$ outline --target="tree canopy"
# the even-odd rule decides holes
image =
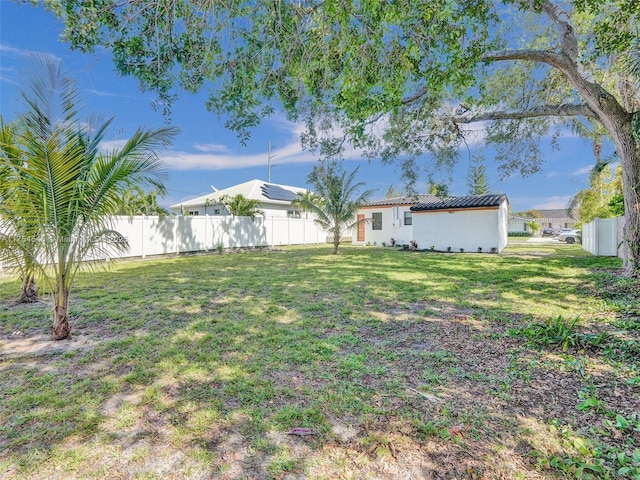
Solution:
[[[132,185],[123,192],[116,213],[118,215],[137,216],[135,215],[160,216],[169,215],[169,211],[158,204],[158,196],[162,196],[166,193],[164,189],[157,189],[146,190],[138,185]]]
[[[490,193],[490,189],[487,177],[486,167],[484,163],[484,157],[478,156],[473,159],[473,163],[470,165],[467,180],[467,185],[469,189],[469,195],[485,195]]]
[[[118,72],[137,77],[144,89],[155,90],[164,102],[170,102],[181,89],[192,91],[206,88],[211,92],[206,105],[211,111],[224,116],[227,126],[246,139],[250,129],[280,106],[292,120],[306,123],[303,145],[337,157],[347,143],[362,149],[365,155],[399,163],[410,187],[423,167],[451,166],[474,135],[467,124],[482,122],[482,142],[497,146],[496,166],[505,175],[515,172],[528,175],[538,171],[544,162],[538,139],[549,134],[556,144],[569,119],[598,124],[613,143],[622,163],[627,226],[625,231],[633,269],[640,269],[640,191],[640,150],[634,133],[640,124],[638,88],[627,64],[638,35],[636,28],[640,3],[626,0],[447,0],[417,3],[410,0],[372,2],[335,0],[288,2],[261,0],[234,0],[226,2],[159,0],[121,3],[114,0],[52,0],[48,3],[66,22],[65,36],[72,46],[89,52],[100,46],[111,47]]]
[[[619,166],[613,172],[610,166],[610,160],[606,160],[596,164],[590,171],[590,184],[588,188],[582,190],[575,195],[570,202],[568,208],[571,213],[578,221],[577,225],[581,225],[590,222],[596,218],[608,218],[624,214],[623,205],[620,205],[620,198],[622,195],[622,171]],[[619,211],[622,206],[622,212]]]

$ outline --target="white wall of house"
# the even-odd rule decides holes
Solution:
[[[357,241],[357,229],[354,229],[352,240],[353,244],[375,244],[380,245],[384,242],[389,245],[393,237],[398,245],[407,244],[413,239],[413,230],[412,225],[405,225],[405,212],[408,212],[409,218],[413,221],[413,216],[410,210],[410,205],[402,205],[400,206],[391,206],[369,207],[359,210],[358,214],[364,214],[367,219],[365,226],[365,236],[364,241]],[[381,229],[374,229],[373,214],[382,214],[382,220]]]
[[[506,201],[499,208],[489,209],[469,209],[414,212],[413,217],[413,231],[414,237],[420,249],[427,249],[433,246],[436,250],[445,251],[450,247],[455,253],[462,248],[466,251],[476,252],[480,246],[483,252],[490,252],[493,247],[500,253],[507,245],[507,216]]]
[[[529,220],[520,218],[512,218],[508,220],[508,232],[528,232],[529,230],[526,224]]]

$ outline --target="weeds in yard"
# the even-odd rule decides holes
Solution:
[[[590,334],[582,333],[577,330],[576,325],[580,321],[579,316],[569,321],[560,316],[552,319],[548,319],[543,323],[535,323],[522,327],[516,328],[509,330],[509,334],[515,337],[523,336],[529,340],[528,344],[541,346],[560,345],[564,353],[571,347],[578,350],[591,349],[596,350],[602,348],[606,343],[610,337],[610,332],[604,331],[599,334]]]

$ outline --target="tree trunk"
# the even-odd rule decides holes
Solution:
[[[20,303],[33,303],[38,301],[38,288],[36,284],[35,280],[32,275],[28,274],[23,278],[22,291],[20,299],[19,298]]]
[[[68,298],[68,292],[64,287],[59,287],[59,291],[54,295],[55,305],[53,313],[53,322],[52,335],[55,340],[62,340],[68,338],[71,330],[68,320],[67,314]]]
[[[339,231],[334,231],[333,240],[333,244],[334,246],[332,254],[337,254],[341,236]]]
[[[627,276],[638,276],[640,272],[640,148],[633,134],[631,126],[627,132],[620,131],[614,137],[618,155],[621,160],[622,169],[625,212],[624,239],[626,243],[628,256],[625,268]]]

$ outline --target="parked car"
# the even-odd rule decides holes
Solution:
[[[542,237],[551,237],[556,235],[558,233],[552,228],[543,228],[542,233]]]
[[[562,228],[557,238],[559,241],[569,243],[567,244],[572,244],[576,242],[581,242],[581,230],[570,229],[568,228]]]

